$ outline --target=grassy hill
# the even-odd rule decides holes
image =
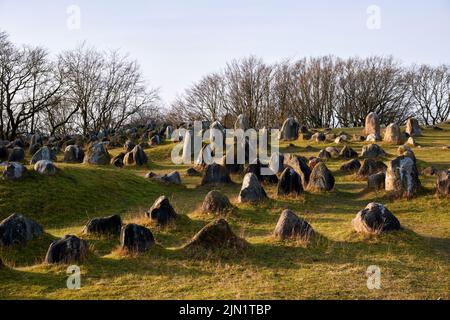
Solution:
[[[199,186],[201,178],[184,176],[184,166],[173,166],[170,161],[171,144],[167,144],[146,150],[151,161],[147,168],[130,167],[123,169],[56,163],[61,170],[55,177],[41,177],[30,171],[24,180],[14,182],[0,181],[0,221],[16,211],[38,221],[46,231],[45,236],[18,247],[0,249],[0,256],[8,268],[0,270],[0,299],[207,299],[414,299],[450,299],[450,200],[436,197],[433,190],[434,178],[421,176],[424,189],[418,196],[410,200],[392,200],[383,192],[363,192],[367,182],[337,172],[343,160],[330,160],[326,162],[337,178],[334,191],[323,194],[305,194],[296,198],[276,198],[276,186],[264,186],[271,200],[257,206],[236,204],[242,176],[231,176],[235,184],[220,188],[238,208],[227,217],[234,231],[252,244],[247,251],[237,255],[231,252],[218,253],[207,257],[193,257],[178,249],[192,237],[199,229],[215,217],[200,214],[199,208],[209,188]],[[66,234],[80,234],[83,226],[89,218],[120,213],[126,222],[136,222],[150,226],[158,245],[145,254],[128,256],[118,250],[118,239],[83,237],[89,241],[92,254],[81,266],[82,286],[81,290],[67,290],[66,285],[66,267],[42,264],[49,243]],[[371,201],[381,202],[398,217],[405,230],[374,237],[366,237],[356,234],[351,227],[351,219]],[[450,167],[450,150],[441,147],[450,145],[450,124],[445,124],[442,131],[426,129],[417,141],[421,148],[414,148],[420,169],[432,165],[442,169]],[[320,236],[318,240],[308,245],[294,242],[277,242],[271,235],[281,211],[287,208],[307,219]],[[169,197],[177,212],[182,215],[175,224],[165,228],[157,228],[142,216],[159,196],[164,194]],[[296,153],[307,157],[318,154],[319,150],[335,144],[318,144],[308,141],[297,140],[293,146],[282,145],[282,152]],[[143,176],[150,170],[160,173],[178,170],[183,174],[183,186],[171,186],[147,180]],[[368,290],[366,284],[366,270],[371,264],[381,267],[381,290]],[[379,143],[390,154],[387,160],[396,157],[398,147]],[[360,152],[363,143],[350,143],[351,147]],[[343,129],[350,134],[360,132],[360,129]],[[309,144],[314,150],[305,149]],[[112,155],[120,150],[111,150]]]

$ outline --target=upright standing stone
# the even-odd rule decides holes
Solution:
[[[135,224],[129,224],[122,227],[120,235],[120,244],[121,248],[127,250],[131,252],[142,252],[146,251],[152,247],[155,243],[153,235],[149,229],[139,225]]]
[[[314,233],[313,228],[304,219],[300,218],[291,211],[289,210],[284,210],[281,215],[278,221],[274,231],[274,236],[282,240],[289,239],[295,239],[308,240]]]
[[[43,231],[42,227],[34,221],[18,213],[14,213],[5,219],[0,223],[0,244],[7,246],[11,245],[22,244],[33,239],[42,235]]]
[[[89,145],[89,146],[84,158],[84,163],[88,164],[101,165],[105,165],[109,164],[111,158],[106,147],[104,143],[100,142],[94,142]]]
[[[355,230],[360,233],[373,234],[379,234],[384,232],[398,230],[401,228],[400,223],[396,217],[386,208],[382,204],[376,203],[369,203],[366,208],[359,212],[356,217],[352,220],[352,224]]]
[[[146,164],[148,162],[148,158],[143,149],[140,145],[136,145],[133,149],[132,151],[134,163],[138,166],[142,166]]]
[[[380,128],[379,118],[377,114],[374,112],[372,112],[367,115],[365,122],[365,127],[364,134],[368,136],[370,135],[374,135],[376,140],[380,140],[381,139]]]
[[[158,225],[163,225],[167,224],[173,220],[176,219],[177,215],[169,200],[166,196],[160,196],[154,203],[147,213],[147,215],[151,220],[156,221]]]
[[[450,170],[445,170],[437,173],[436,186],[436,190],[437,194],[442,195],[448,197],[450,196]]]
[[[84,152],[82,148],[77,145],[69,145],[65,148],[64,155],[64,160],[62,161],[69,163],[79,163],[83,162],[84,154]]]
[[[289,141],[296,140],[298,139],[299,125],[297,121],[293,118],[289,118],[284,121],[281,130],[279,134],[279,139],[282,140]]]
[[[0,164],[0,165],[5,167],[5,168],[2,172],[2,176],[5,180],[14,181],[19,179],[23,177],[24,173],[26,172],[26,168],[20,163],[16,162],[7,162]]]
[[[300,176],[292,167],[287,167],[282,173],[278,184],[277,191],[277,196],[283,196],[292,194],[297,195],[303,192],[302,181]]]
[[[241,203],[245,203],[249,202],[252,203],[256,203],[267,199],[267,195],[255,174],[251,173],[247,173],[244,178],[241,190],[239,194],[238,201]]]
[[[56,264],[60,263],[65,264],[76,262],[81,262],[87,257],[88,253],[88,243],[84,240],[72,235],[65,235],[63,238],[52,243],[51,244],[48,250],[45,258],[45,262],[49,264]]]
[[[419,174],[415,163],[410,157],[404,156],[400,156],[395,159],[389,162],[386,174],[385,187],[387,191],[393,192],[403,197],[411,197],[421,188],[421,184],[419,178]]]
[[[8,158],[9,163],[10,162],[21,162],[24,160],[25,156],[25,152],[23,148],[21,147],[15,146],[14,148],[10,150]]]
[[[319,162],[314,168],[311,173],[308,188],[309,191],[316,192],[331,191],[334,187],[335,181],[334,177],[331,172],[323,162]]]
[[[405,130],[408,135],[412,137],[416,137],[421,136],[421,130],[419,124],[417,120],[413,118],[411,118],[407,120],[406,125],[406,130]]]
[[[207,165],[202,178],[201,185],[216,184],[225,184],[230,183],[232,182],[230,176],[226,167],[222,165],[215,163],[211,163],[213,164]]]
[[[393,123],[388,126],[387,126],[384,137],[384,142],[392,144],[400,145],[401,143],[401,136],[400,127],[396,124]]]

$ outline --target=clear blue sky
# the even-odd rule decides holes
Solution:
[[[286,58],[299,58],[304,56],[332,54],[340,57],[365,56],[373,54],[392,55],[406,63],[450,63],[450,0],[347,1],[253,0],[183,0],[117,1],[95,0],[72,1],[58,0],[0,0],[0,29],[8,32],[15,43],[23,44],[44,45],[54,54],[64,49],[73,48],[84,40],[100,49],[119,48],[140,62],[146,78],[153,86],[160,87],[162,97],[168,103],[188,86],[208,72],[221,70],[228,61],[254,54],[263,58],[268,62],[274,62]],[[69,5],[78,5],[81,11],[81,29],[69,30],[66,25],[68,17],[66,11]],[[368,30],[366,23],[369,16],[366,11],[370,5],[377,5],[381,10],[381,28],[377,30]]]

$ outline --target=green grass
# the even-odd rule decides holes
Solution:
[[[365,299],[450,299],[450,200],[436,197],[433,191],[434,178],[420,177],[425,188],[417,197],[410,200],[392,200],[384,192],[364,193],[365,182],[336,172],[343,161],[330,159],[326,165],[336,174],[336,189],[326,194],[305,194],[297,198],[277,199],[274,186],[265,186],[271,200],[256,206],[236,204],[242,177],[233,176],[234,185],[220,187],[237,207],[227,218],[235,232],[252,244],[244,253],[223,252],[204,257],[192,256],[180,249],[196,232],[214,218],[200,213],[199,208],[210,187],[199,187],[200,177],[184,177],[185,166],[173,166],[170,161],[171,143],[146,150],[151,161],[147,168],[130,167],[123,169],[57,163],[61,171],[55,177],[41,177],[30,171],[24,180],[15,182],[0,181],[0,220],[15,212],[20,212],[42,224],[46,232],[45,236],[18,247],[0,248],[0,256],[8,268],[0,270],[0,298],[5,299]],[[85,237],[90,242],[91,254],[81,266],[82,276],[82,290],[67,290],[66,285],[66,266],[50,266],[42,263],[50,242],[68,233],[80,235],[83,226],[89,218],[120,213],[126,222],[137,222],[149,226],[159,245],[143,255],[127,256],[118,251],[118,239]],[[351,227],[351,219],[371,201],[383,202],[399,219],[405,230],[374,237],[366,237],[356,234]],[[416,139],[421,148],[413,148],[421,168],[432,165],[442,169],[450,167],[450,151],[441,148],[450,144],[450,125],[440,125],[445,131],[425,130],[423,137]],[[287,207],[309,221],[320,236],[309,244],[275,241],[271,235],[281,211]],[[182,215],[172,226],[157,229],[143,217],[145,212],[162,193],[169,197],[178,213]],[[170,186],[147,180],[142,176],[149,170],[161,173],[177,170],[182,171],[184,186]],[[292,146],[282,145],[282,152],[292,152],[308,157],[317,154],[320,149],[333,144],[320,144],[298,140]],[[369,265],[378,265],[381,269],[381,290],[368,290],[366,271]],[[397,147],[381,144],[393,159],[397,153]],[[350,143],[351,147],[360,152],[363,143]],[[350,134],[357,133],[361,129],[344,129]],[[315,148],[313,152],[305,151],[308,144]],[[120,150],[111,150],[112,155]]]

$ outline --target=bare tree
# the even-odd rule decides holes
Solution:
[[[409,82],[414,103],[416,107],[419,118],[425,125],[434,125],[449,119],[450,113],[450,69],[447,65],[442,65],[438,67],[433,67],[426,65],[414,66],[409,73]]]

